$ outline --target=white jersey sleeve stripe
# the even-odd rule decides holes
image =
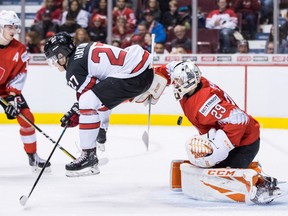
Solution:
[[[142,59],[139,63],[133,70],[131,73],[133,73],[137,72],[144,66],[146,62],[149,57],[149,53],[146,51],[144,51],[142,58]]]
[[[94,77],[87,76],[87,77],[85,81],[81,86],[78,91],[80,94],[81,94],[91,89],[96,83],[96,78]]]

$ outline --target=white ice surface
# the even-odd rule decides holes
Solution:
[[[100,167],[101,173],[96,176],[73,178],[66,177],[64,168],[65,164],[70,162],[70,158],[57,148],[51,160],[52,166],[52,172],[43,174],[24,208],[20,205],[19,198],[23,195],[28,195],[39,173],[32,173],[18,133],[18,125],[0,125],[1,150],[0,155],[0,216],[55,216],[118,215],[132,215],[195,216],[208,216],[212,215],[231,216],[241,216],[245,215],[254,216],[288,216],[288,196],[280,198],[267,206],[249,206],[243,203],[221,203],[196,201],[185,196],[180,192],[174,192],[169,189],[170,162],[175,159],[187,159],[184,147],[185,140],[196,132],[192,127],[161,127],[151,126],[150,131],[150,145],[148,153],[140,137],[148,127],[136,126],[110,126],[108,133],[108,139],[105,153],[98,152],[99,157],[109,158],[109,163]],[[257,157],[266,173],[284,181],[288,180],[287,166],[288,162],[288,148],[287,144],[288,130],[261,129],[261,148]],[[78,144],[78,132],[77,128],[67,130],[60,144],[63,147],[75,156],[79,157]],[[37,131],[38,145],[38,152],[41,157],[47,158],[54,146],[50,141]],[[61,127],[53,125],[38,125],[41,129],[56,141],[63,130]],[[281,184],[282,188],[288,191],[288,184]]]

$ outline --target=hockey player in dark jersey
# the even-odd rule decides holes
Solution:
[[[82,149],[82,153],[80,157],[66,165],[66,176],[78,176],[96,174],[100,172],[97,166],[98,160],[96,153],[96,144],[97,136],[99,132],[100,122],[99,112],[106,109],[110,110],[126,100],[131,100],[147,91],[153,82],[154,73],[151,67],[152,58],[151,54],[141,48],[140,46],[136,45],[123,49],[105,44],[93,42],[82,44],[76,47],[73,42],[71,36],[63,32],[60,32],[48,40],[44,49],[48,64],[54,66],[60,71],[66,71],[66,77],[68,85],[76,91],[78,103],[75,103],[69,112],[65,114],[61,121],[63,126],[67,124],[73,126],[79,125],[80,146]]]

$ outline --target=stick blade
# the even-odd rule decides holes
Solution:
[[[28,197],[24,195],[22,195],[19,200],[19,201],[22,206],[26,206],[25,205],[27,202],[28,201]]]
[[[144,142],[147,152],[149,148],[149,136],[147,131],[145,131],[142,136],[142,141]]]

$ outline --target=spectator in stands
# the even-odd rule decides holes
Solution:
[[[98,0],[78,0],[79,3],[81,8],[82,9],[90,13],[92,13],[93,9],[95,8],[98,3]],[[62,7],[63,11],[64,11],[68,10],[69,6],[69,5],[71,2],[71,0],[62,0],[63,4],[62,2]]]
[[[166,30],[167,31],[169,31],[175,27],[176,25],[181,24],[181,17],[179,13],[178,12],[178,2],[175,0],[170,0],[169,5],[169,11],[167,11],[163,14],[163,18],[161,23],[162,23]]]
[[[73,39],[74,42],[76,46],[77,46],[83,43],[87,43],[91,41],[89,36],[87,30],[83,28],[80,28],[76,30],[75,35]]]
[[[62,10],[58,8],[57,7],[55,4],[55,0],[44,0],[44,6],[40,8],[37,12],[35,16],[34,22],[36,23],[42,21],[42,16],[45,11],[49,10],[51,14],[51,18],[52,22],[54,22],[58,24],[60,24],[62,14]]]
[[[82,28],[86,28],[88,27],[89,17],[90,16],[89,12],[86,11],[82,9],[80,3],[77,1],[79,0],[73,0],[69,3],[68,10],[64,11],[63,14],[61,22],[61,24],[64,24],[66,21],[67,15],[68,13],[72,15],[76,21],[76,23],[80,25]]]
[[[187,54],[188,53],[186,49],[183,45],[177,45],[177,46],[173,51],[172,49],[171,54]]]
[[[75,32],[78,28],[82,28],[81,27],[78,23],[77,24],[74,17],[71,13],[67,13],[66,18],[66,22],[63,24],[59,26],[59,32],[62,31],[64,31],[71,35],[73,38],[75,34]]]
[[[91,15],[92,18],[91,21],[95,15],[101,15],[102,19],[105,20],[107,19],[107,0],[100,0],[97,6],[97,3],[96,6],[93,11]],[[106,23],[105,21],[105,25],[106,27]]]
[[[261,7],[261,5],[260,0],[237,0],[233,3],[232,7],[236,13],[241,13],[242,15],[242,19],[246,21],[249,34],[244,38],[250,40],[254,40],[257,31],[258,25],[257,27],[258,12],[260,11]],[[243,27],[242,25],[242,29],[243,31]]]
[[[112,31],[112,35],[113,39],[115,39],[121,41],[125,40],[125,38],[130,38],[134,31],[130,27],[130,25],[128,25],[127,20],[125,16],[119,16],[118,18],[117,16],[116,24],[113,28]]]
[[[166,41],[166,33],[165,29],[162,24],[158,22],[155,20],[154,19],[153,13],[149,10],[145,10],[144,14],[145,18],[145,21],[142,22],[142,25],[144,22],[149,33],[154,34],[155,34],[155,41],[156,43],[161,42],[163,42],[162,43]],[[138,33],[138,27],[135,32],[137,35]]]
[[[260,24],[272,24],[273,22],[273,0],[261,0],[261,13]]]
[[[79,0],[81,8],[86,11],[90,14],[91,14],[96,5],[96,4],[98,0]]]
[[[190,38],[186,36],[186,29],[185,27],[181,25],[177,25],[174,29],[175,39],[174,38],[171,42],[171,48],[172,48],[171,52],[175,52],[176,47],[181,45],[181,46],[185,47],[186,51],[190,53],[192,50],[192,42]]]
[[[270,54],[274,54],[274,45],[273,41],[268,41],[266,45],[266,48],[265,53]]]
[[[178,11],[181,17],[181,25],[185,26],[186,29],[191,29],[192,23],[192,9],[191,5],[187,4],[186,6],[182,6],[178,8]]]
[[[136,30],[138,35],[140,35],[144,37],[144,36],[148,31],[146,26],[146,22],[144,21],[142,22],[141,22],[137,25],[137,29]]]
[[[52,22],[52,18],[51,13],[49,10],[47,10],[43,12],[42,15],[41,21],[40,21],[36,23],[31,26],[30,31],[34,31],[37,32],[40,38],[40,39],[44,39],[48,38],[51,34],[54,34],[58,32],[59,31],[59,27],[57,23]]]
[[[117,40],[112,40],[112,46],[113,46],[121,48],[122,46],[121,41]]]
[[[213,29],[220,29],[220,52],[223,53],[233,53],[236,51],[234,50],[233,49],[233,44],[232,46],[234,39],[233,34],[238,22],[238,20],[237,16],[233,10],[229,9],[227,9],[227,0],[217,0],[217,4],[219,8],[219,9],[214,10],[209,13],[206,19],[206,28]]]
[[[151,47],[152,49],[152,37],[150,33],[146,33],[144,37],[144,42],[142,47],[146,50],[151,53],[152,52]]]
[[[55,0],[54,2],[54,6],[62,11],[63,7],[63,4],[64,0]]]
[[[26,33],[25,40],[26,48],[29,53],[41,53],[40,46],[40,39],[38,33],[34,31],[29,31]]]
[[[242,41],[238,41],[238,53],[241,54],[245,54],[249,53],[249,44],[247,40],[240,40]]]
[[[144,44],[144,38],[142,36],[138,35],[133,35],[131,38],[131,45],[140,45],[142,48]]]
[[[88,33],[91,41],[97,42],[106,43],[107,31],[106,27],[105,26],[105,20],[103,20],[101,15],[97,15],[97,13],[93,18],[92,23],[93,21],[93,25],[92,27],[88,27]]]
[[[126,0],[117,0],[116,2],[116,6],[113,10],[112,15],[113,13],[113,21],[114,25],[115,25],[117,18],[117,17],[121,16],[125,16],[127,20],[127,24],[131,26],[129,27],[134,30],[136,26],[136,20],[134,11],[126,6]]]
[[[283,54],[287,54],[288,52],[288,42],[287,38],[288,28],[288,23],[286,19],[284,18],[279,18],[278,21],[278,31],[279,35],[278,40],[279,38],[279,43],[277,53]],[[270,31],[269,37],[266,44],[267,44],[267,51],[270,42],[273,43],[273,47],[274,45],[274,27],[272,24]]]
[[[143,12],[146,10],[150,10],[153,15],[155,20],[159,22],[161,22],[162,18],[162,14],[160,9],[159,8],[159,4],[157,0],[147,0],[146,3],[145,7],[140,16],[139,19],[141,21],[145,20],[145,16]]]
[[[44,39],[40,40],[40,52],[43,53],[44,53],[44,48],[47,41],[47,39]]]
[[[155,43],[154,52],[157,54],[169,54],[168,50],[165,49],[165,47],[164,43]]]

